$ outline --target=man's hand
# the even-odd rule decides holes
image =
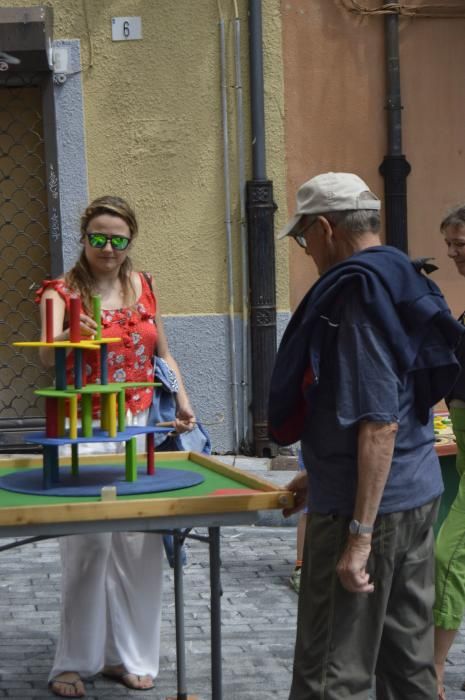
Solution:
[[[294,497],[294,504],[293,508],[282,509],[284,517],[288,517],[294,513],[297,512],[305,507],[307,502],[308,475],[306,471],[301,471],[284,487],[287,490],[292,492]]]
[[[356,536],[350,535],[345,549],[337,565],[336,570],[341,583],[344,588],[350,592],[357,593],[372,593],[374,590],[374,584],[369,581],[369,575],[366,571],[366,566],[371,549],[371,535],[362,535]]]

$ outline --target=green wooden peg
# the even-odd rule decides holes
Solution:
[[[81,413],[82,433],[83,437],[92,437],[93,433],[92,418],[92,394],[81,394]]]
[[[137,442],[135,436],[126,441],[125,450],[125,462],[126,472],[125,477],[128,482],[137,482]]]
[[[117,396],[118,414],[118,432],[124,432],[126,426],[125,419],[126,407],[125,394],[125,390],[123,389],[118,392]]]

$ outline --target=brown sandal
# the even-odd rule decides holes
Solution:
[[[149,690],[154,688],[153,678],[148,674],[142,676],[134,673],[129,672],[123,668],[119,669],[117,668],[105,667],[102,671],[103,676],[122,684],[127,688],[133,690],[141,690],[139,691]],[[150,678],[151,685],[145,686],[135,685],[131,678],[135,678],[140,683],[145,678]]]

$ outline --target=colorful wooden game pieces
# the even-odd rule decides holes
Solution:
[[[102,338],[101,298],[95,295],[92,299],[93,315],[98,327],[93,337],[83,339],[80,332],[81,302],[79,298],[71,298],[70,304],[68,341],[55,341],[53,337],[53,299],[46,299],[45,314],[46,341],[14,342],[15,347],[53,347],[55,352],[55,386],[36,390],[35,394],[45,397],[46,420],[45,432],[31,435],[26,440],[43,446],[43,485],[46,490],[59,482],[59,445],[71,444],[71,464],[73,476],[79,477],[79,443],[114,440],[125,443],[125,480],[131,482],[137,481],[137,435],[146,434],[147,474],[155,475],[155,432],[166,432],[166,429],[153,426],[126,427],[125,389],[131,387],[154,387],[159,385],[154,382],[133,382],[109,383],[108,378],[108,344],[121,342],[121,338]],[[98,352],[100,356],[100,375],[98,383],[86,384],[84,352]],[[73,352],[74,385],[68,385],[66,378],[66,352]],[[95,430],[93,422],[93,398],[97,394],[100,399],[100,428]],[[66,426],[65,413],[69,413],[69,425]]]

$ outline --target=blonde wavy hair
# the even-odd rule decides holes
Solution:
[[[116,196],[106,195],[92,201],[87,207],[82,215],[80,224],[81,242],[83,243],[90,221],[96,217],[105,214],[116,216],[125,221],[129,228],[131,244],[138,234],[138,225],[134,210],[130,206],[125,200]],[[83,248],[77,263],[65,275],[65,284],[80,295],[83,307],[89,314],[92,309],[92,297],[96,292],[96,286],[94,278]],[[118,276],[122,287],[124,304],[129,306],[134,303],[136,292],[131,281],[132,262],[128,255],[119,269]]]

